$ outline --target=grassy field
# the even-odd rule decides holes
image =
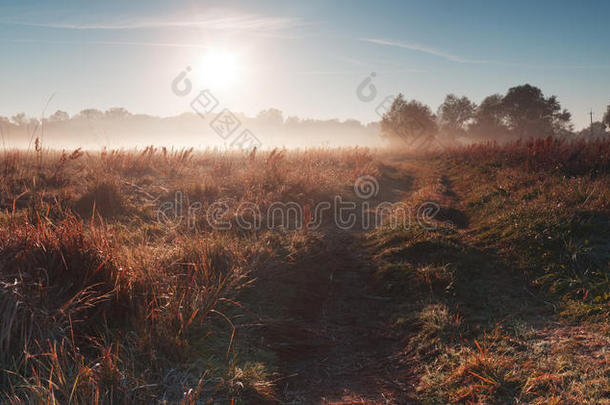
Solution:
[[[142,151],[2,151],[0,159],[0,403],[148,403],[187,404],[209,403],[466,404],[610,404],[610,276],[610,141],[565,142],[549,139],[505,145],[481,144],[429,153],[374,151],[359,148],[239,153],[148,148]],[[366,218],[382,202],[406,208],[408,221],[393,222],[386,216],[374,227]],[[357,212],[352,222],[337,221],[337,198]],[[287,207],[296,207],[301,220],[285,216]],[[364,178],[369,188],[358,189]]]

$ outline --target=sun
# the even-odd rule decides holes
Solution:
[[[202,58],[200,73],[202,82],[207,86],[214,88],[218,88],[222,89],[231,87],[239,80],[239,71],[238,58],[236,54],[227,50],[209,49]]]

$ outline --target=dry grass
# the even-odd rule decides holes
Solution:
[[[280,401],[284,375],[280,375],[281,348],[270,349],[260,333],[260,326],[294,325],[283,305],[290,301],[294,311],[309,307],[322,308],[319,286],[302,271],[322,256],[345,268],[351,263],[328,248],[326,233],[288,227],[249,229],[238,228],[240,203],[255,203],[263,212],[275,202],[296,202],[309,209],[335,195],[350,195],[354,180],[363,174],[378,177],[385,193],[389,187],[402,187],[411,208],[430,200],[440,204],[435,230],[424,230],[415,223],[400,229],[379,229],[369,234],[370,267],[376,269],[378,296],[392,313],[390,328],[408,348],[392,357],[411,364],[418,379],[414,396],[424,403],[605,403],[609,394],[608,315],[609,141],[571,142],[548,139],[500,146],[489,144],[426,154],[373,153],[363,149],[284,151],[240,153],[146,148],[142,151],[1,151],[0,156],[0,386],[1,403],[165,403],[188,404],[241,400],[256,403]],[[222,217],[234,226],[226,230],[214,229],[201,214],[189,221],[159,222],[157,208],[175,201],[178,192],[186,209],[197,201],[201,213],[220,200],[229,207]],[[312,330],[283,328],[275,334],[295,336],[304,341],[284,349],[312,346]],[[313,272],[321,281],[329,276]]]
[[[610,210],[610,141],[572,142],[547,139],[503,145],[485,144],[411,157],[405,164],[394,158],[401,168],[415,178],[415,187],[406,202],[413,206],[422,201],[435,201],[441,206],[434,231],[425,231],[416,226],[394,230],[383,230],[371,234],[371,247],[379,264],[379,286],[394,297],[394,329],[408,338],[407,347],[412,349],[410,360],[419,367],[418,397],[424,403],[505,404],[605,404],[610,396],[610,342],[608,333]]]
[[[170,403],[196,403],[199,399],[270,398],[273,392],[273,364],[265,364],[242,349],[236,332],[240,324],[256,321],[238,299],[241,291],[253,283],[257,273],[290,259],[317,237],[297,232],[287,238],[283,230],[215,231],[201,218],[196,218],[194,228],[184,221],[171,228],[157,221],[156,210],[163,202],[173,201],[177,192],[183,193],[185,206],[198,201],[204,210],[215,201],[252,202],[264,209],[275,201],[292,201],[311,205],[341,190],[361,174],[374,166],[372,154],[362,149],[253,152],[249,154],[158,150],[151,147],[141,151],[64,152],[42,151],[4,151],[0,156],[3,180],[0,186],[0,295],[0,358],[2,402],[16,403],[140,403],[163,398]]]

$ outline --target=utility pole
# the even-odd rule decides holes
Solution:
[[[590,115],[590,134],[592,138],[593,136],[593,113],[591,108],[589,115]]]

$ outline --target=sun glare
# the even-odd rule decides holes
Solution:
[[[216,49],[207,51],[202,60],[200,71],[202,82],[206,84],[207,86],[215,88],[226,88],[230,87],[236,83],[239,77],[239,72],[238,59],[236,54],[225,50],[219,50]]]

